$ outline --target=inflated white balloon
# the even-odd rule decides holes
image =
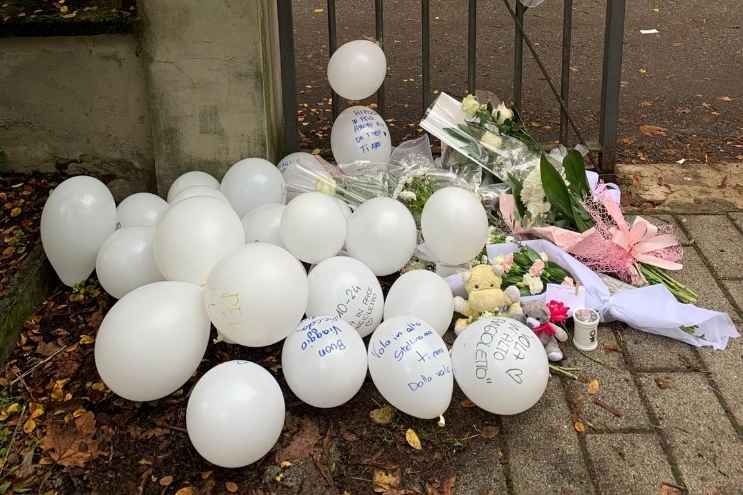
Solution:
[[[154,259],[153,244],[155,233],[155,227],[125,227],[115,231],[108,237],[99,250],[96,262],[96,272],[98,280],[105,291],[112,296],[119,299],[129,292],[139,287],[165,279],[158,269]]]
[[[203,186],[215,189],[219,189],[219,181],[211,175],[205,172],[199,171],[190,171],[192,172],[187,172],[178,177],[171,185],[168,192],[167,197],[168,202],[171,202],[173,198],[185,189],[196,186]]]
[[[297,397],[307,404],[321,408],[337,407],[349,401],[360,389],[366,376],[367,368],[367,352],[363,341],[354,328],[344,321],[332,316],[321,316],[303,320],[294,331],[285,340],[282,351],[282,369],[288,385]]]
[[[354,211],[348,221],[348,233],[346,239],[346,249],[351,256],[358,259],[371,268],[375,275],[380,276],[392,274],[404,266],[410,259],[415,251],[417,243],[417,231],[415,221],[409,210],[400,202],[391,198],[379,197],[364,202]]]
[[[210,186],[194,186],[183,189],[172,197],[170,204],[174,204],[189,198],[206,196],[221,200],[229,204],[229,201],[221,191]]]
[[[242,220],[243,226],[245,233],[246,243],[259,242],[265,242],[282,247],[280,232],[281,219],[285,208],[285,204],[275,203],[270,203],[258,207],[252,210],[245,215]]]
[[[337,202],[343,214],[347,221],[349,219],[352,213],[352,211],[350,207],[347,203],[340,199],[336,197]]]
[[[185,384],[196,370],[206,350],[210,332],[210,323],[203,305],[202,292],[198,286],[182,282],[157,282],[130,291],[114,305],[104,318],[96,337],[95,348],[95,363],[102,380],[117,395],[132,401],[148,401],[165,397]]]
[[[392,148],[389,130],[385,122],[379,114],[370,108],[362,106],[352,106],[342,111],[335,120],[331,132],[331,148],[337,164],[345,164],[360,160],[382,163],[388,163],[390,158]]]
[[[420,318],[430,324],[442,337],[450,326],[454,309],[453,295],[448,283],[441,277],[435,273],[427,270],[413,270],[403,274],[394,282],[389,291],[384,305],[384,318],[389,319],[397,316],[410,315]]]
[[[435,330],[423,320],[410,316],[400,316],[385,321],[376,329],[369,342],[368,355],[369,370],[375,386],[390,404],[409,415],[424,419],[436,418],[443,414],[450,404],[453,390],[453,380],[451,360],[445,343]]]
[[[427,201],[421,214],[421,229],[426,248],[430,250],[438,262],[451,265],[463,264],[469,262],[479,254],[487,242],[488,234],[488,220],[486,212],[477,195],[467,190],[456,187],[446,187],[435,192]]]
[[[143,192],[133,194],[124,199],[117,207],[117,214],[118,222],[121,227],[130,227],[155,226],[168,207],[168,203],[157,195],[149,193]]]
[[[327,259],[314,266],[308,275],[309,291],[309,299],[306,311],[308,316],[332,315],[342,318],[358,331],[362,338],[372,333],[382,320],[384,304],[383,295],[380,283],[372,271],[360,261],[349,257],[339,256]]]
[[[329,187],[333,187],[334,181],[331,175],[314,155],[304,152],[296,152],[288,155],[280,161],[277,167],[282,174],[286,183],[287,189],[287,199],[290,200],[304,192],[321,191]]]
[[[298,195],[288,204],[283,212],[280,229],[281,240],[286,249],[299,259],[308,263],[317,263],[322,260],[336,255],[343,247],[347,232],[346,219],[335,198],[319,192],[311,192]]]
[[[285,250],[275,245],[264,243],[253,243],[245,246],[219,262],[211,271],[204,294],[207,311],[215,327],[231,341],[245,346],[256,347],[266,346],[280,341],[296,328],[306,310],[308,298],[308,286],[306,273],[301,263]]]
[[[386,75],[387,64],[384,52],[378,44],[367,40],[355,40],[346,43],[337,48],[330,58],[327,69],[328,82],[335,92],[344,98],[351,100],[362,100],[372,95],[380,88]]]
[[[467,327],[456,339],[451,354],[455,379],[466,396],[479,407],[494,414],[503,415],[517,414],[530,408],[540,399],[546,388],[549,377],[548,359],[544,347],[530,328],[516,320],[508,318],[497,317],[479,320]]]
[[[248,361],[235,360],[222,363],[207,371],[194,386],[188,401],[186,412],[186,426],[190,441],[200,455],[213,464],[228,468],[242,467],[254,463],[267,454],[279,439],[285,419],[285,403],[280,387],[272,375],[259,365]]]
[[[87,176],[77,176],[65,180],[52,191],[43,208],[40,230],[42,244],[47,257],[63,284],[72,287],[88,278],[95,267],[98,250],[105,240],[116,228],[117,220],[116,207],[113,196],[105,185],[97,179]]]
[[[241,217],[251,210],[261,205],[269,203],[284,203],[286,199],[286,184],[280,171],[270,162],[261,158],[247,158],[237,162],[228,169],[222,180],[221,191],[227,198],[237,213]]]
[[[240,219],[232,208],[225,202],[211,197],[193,197],[170,206],[158,225],[154,242],[154,255],[159,270],[167,280],[180,280],[200,285],[204,284],[213,266],[220,260],[243,245],[245,241],[245,235]]]

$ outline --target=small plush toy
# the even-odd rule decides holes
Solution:
[[[561,361],[564,357],[557,341],[564,342],[569,338],[567,332],[560,326],[555,323],[563,323],[568,317],[568,308],[563,304],[557,301],[551,301],[545,305],[543,302],[532,302],[524,304],[523,308],[523,312],[526,317],[526,323],[531,328],[541,341],[545,348],[549,361]]]
[[[523,314],[520,303],[520,293],[517,287],[509,286],[505,291],[501,289],[501,279],[496,273],[491,265],[482,264],[472,267],[469,271],[462,274],[468,299],[457,296],[454,300],[455,311],[467,317],[458,319],[455,325],[455,331],[457,335],[469,324],[485,313],[522,319]]]

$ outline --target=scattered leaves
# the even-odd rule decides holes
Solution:
[[[422,445],[420,440],[417,434],[413,429],[409,428],[405,434],[405,438],[408,445],[417,450],[422,450]]]
[[[231,481],[227,481],[226,483],[225,481],[225,489],[230,493],[237,493],[239,489],[238,485],[235,483]]]
[[[393,407],[388,404],[384,406],[370,411],[369,416],[375,423],[385,425],[390,423],[394,417],[395,411]]]
[[[66,467],[73,466],[82,467],[90,460],[98,455],[98,446],[95,438],[95,415],[91,412],[87,412],[71,422],[67,423],[53,420],[49,425],[46,436],[41,441],[41,447],[54,462]]]
[[[594,378],[587,386],[587,393],[591,395],[595,395],[598,393],[600,386],[599,380],[595,379]]]
[[[161,478],[160,477],[159,484],[161,486],[166,487],[171,485],[174,479],[173,476],[169,475]]]
[[[191,487],[187,486],[187,487],[180,488],[179,490],[175,492],[175,495],[195,495],[194,489]]]
[[[379,469],[375,469],[373,476],[373,490],[377,493],[384,493],[398,490],[400,486],[400,470],[398,469],[390,471]]]
[[[303,459],[309,457],[312,453],[315,446],[321,438],[318,426],[312,419],[306,417],[302,418],[300,430],[295,434],[288,445],[277,453],[277,462],[290,461]]]
[[[641,134],[649,137],[662,136],[666,136],[667,129],[658,126],[650,125],[640,125],[639,129]]]

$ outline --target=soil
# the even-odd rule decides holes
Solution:
[[[48,36],[58,34],[86,34],[89,28],[83,28],[77,32],[60,31],[60,26],[69,25],[85,25],[97,33],[101,27],[89,26],[97,23],[102,25],[109,24],[118,25],[120,29],[127,21],[136,17],[136,0],[4,0],[0,5],[0,35],[17,35]],[[107,29],[106,32],[117,30]]]

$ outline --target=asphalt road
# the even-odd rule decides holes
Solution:
[[[743,13],[738,0],[627,0],[620,120],[620,162],[668,162],[686,159],[690,164],[743,159]],[[420,37],[420,2],[413,0],[388,0],[384,2],[385,46],[389,67],[386,83],[385,117],[391,125],[394,142],[416,135],[416,125],[422,116]],[[328,57],[327,8],[325,0],[294,0],[298,99],[301,110],[299,126],[302,147],[327,149],[332,122],[325,71]],[[570,107],[586,140],[597,140],[602,59],[605,0],[574,0],[573,40]],[[466,51],[467,23],[466,0],[431,0],[432,88],[462,97],[467,91]],[[511,101],[513,60],[513,24],[501,0],[478,1],[477,88],[492,91],[507,101]],[[546,142],[558,138],[559,107],[532,58],[527,54],[524,81],[523,114],[533,131]],[[562,19],[562,1],[546,0],[544,4],[527,12],[526,29],[555,81],[559,81]],[[374,37],[374,2],[370,0],[337,0],[338,42]],[[652,136],[641,133],[642,124],[659,127]],[[657,29],[660,34],[641,34],[640,29]]]

